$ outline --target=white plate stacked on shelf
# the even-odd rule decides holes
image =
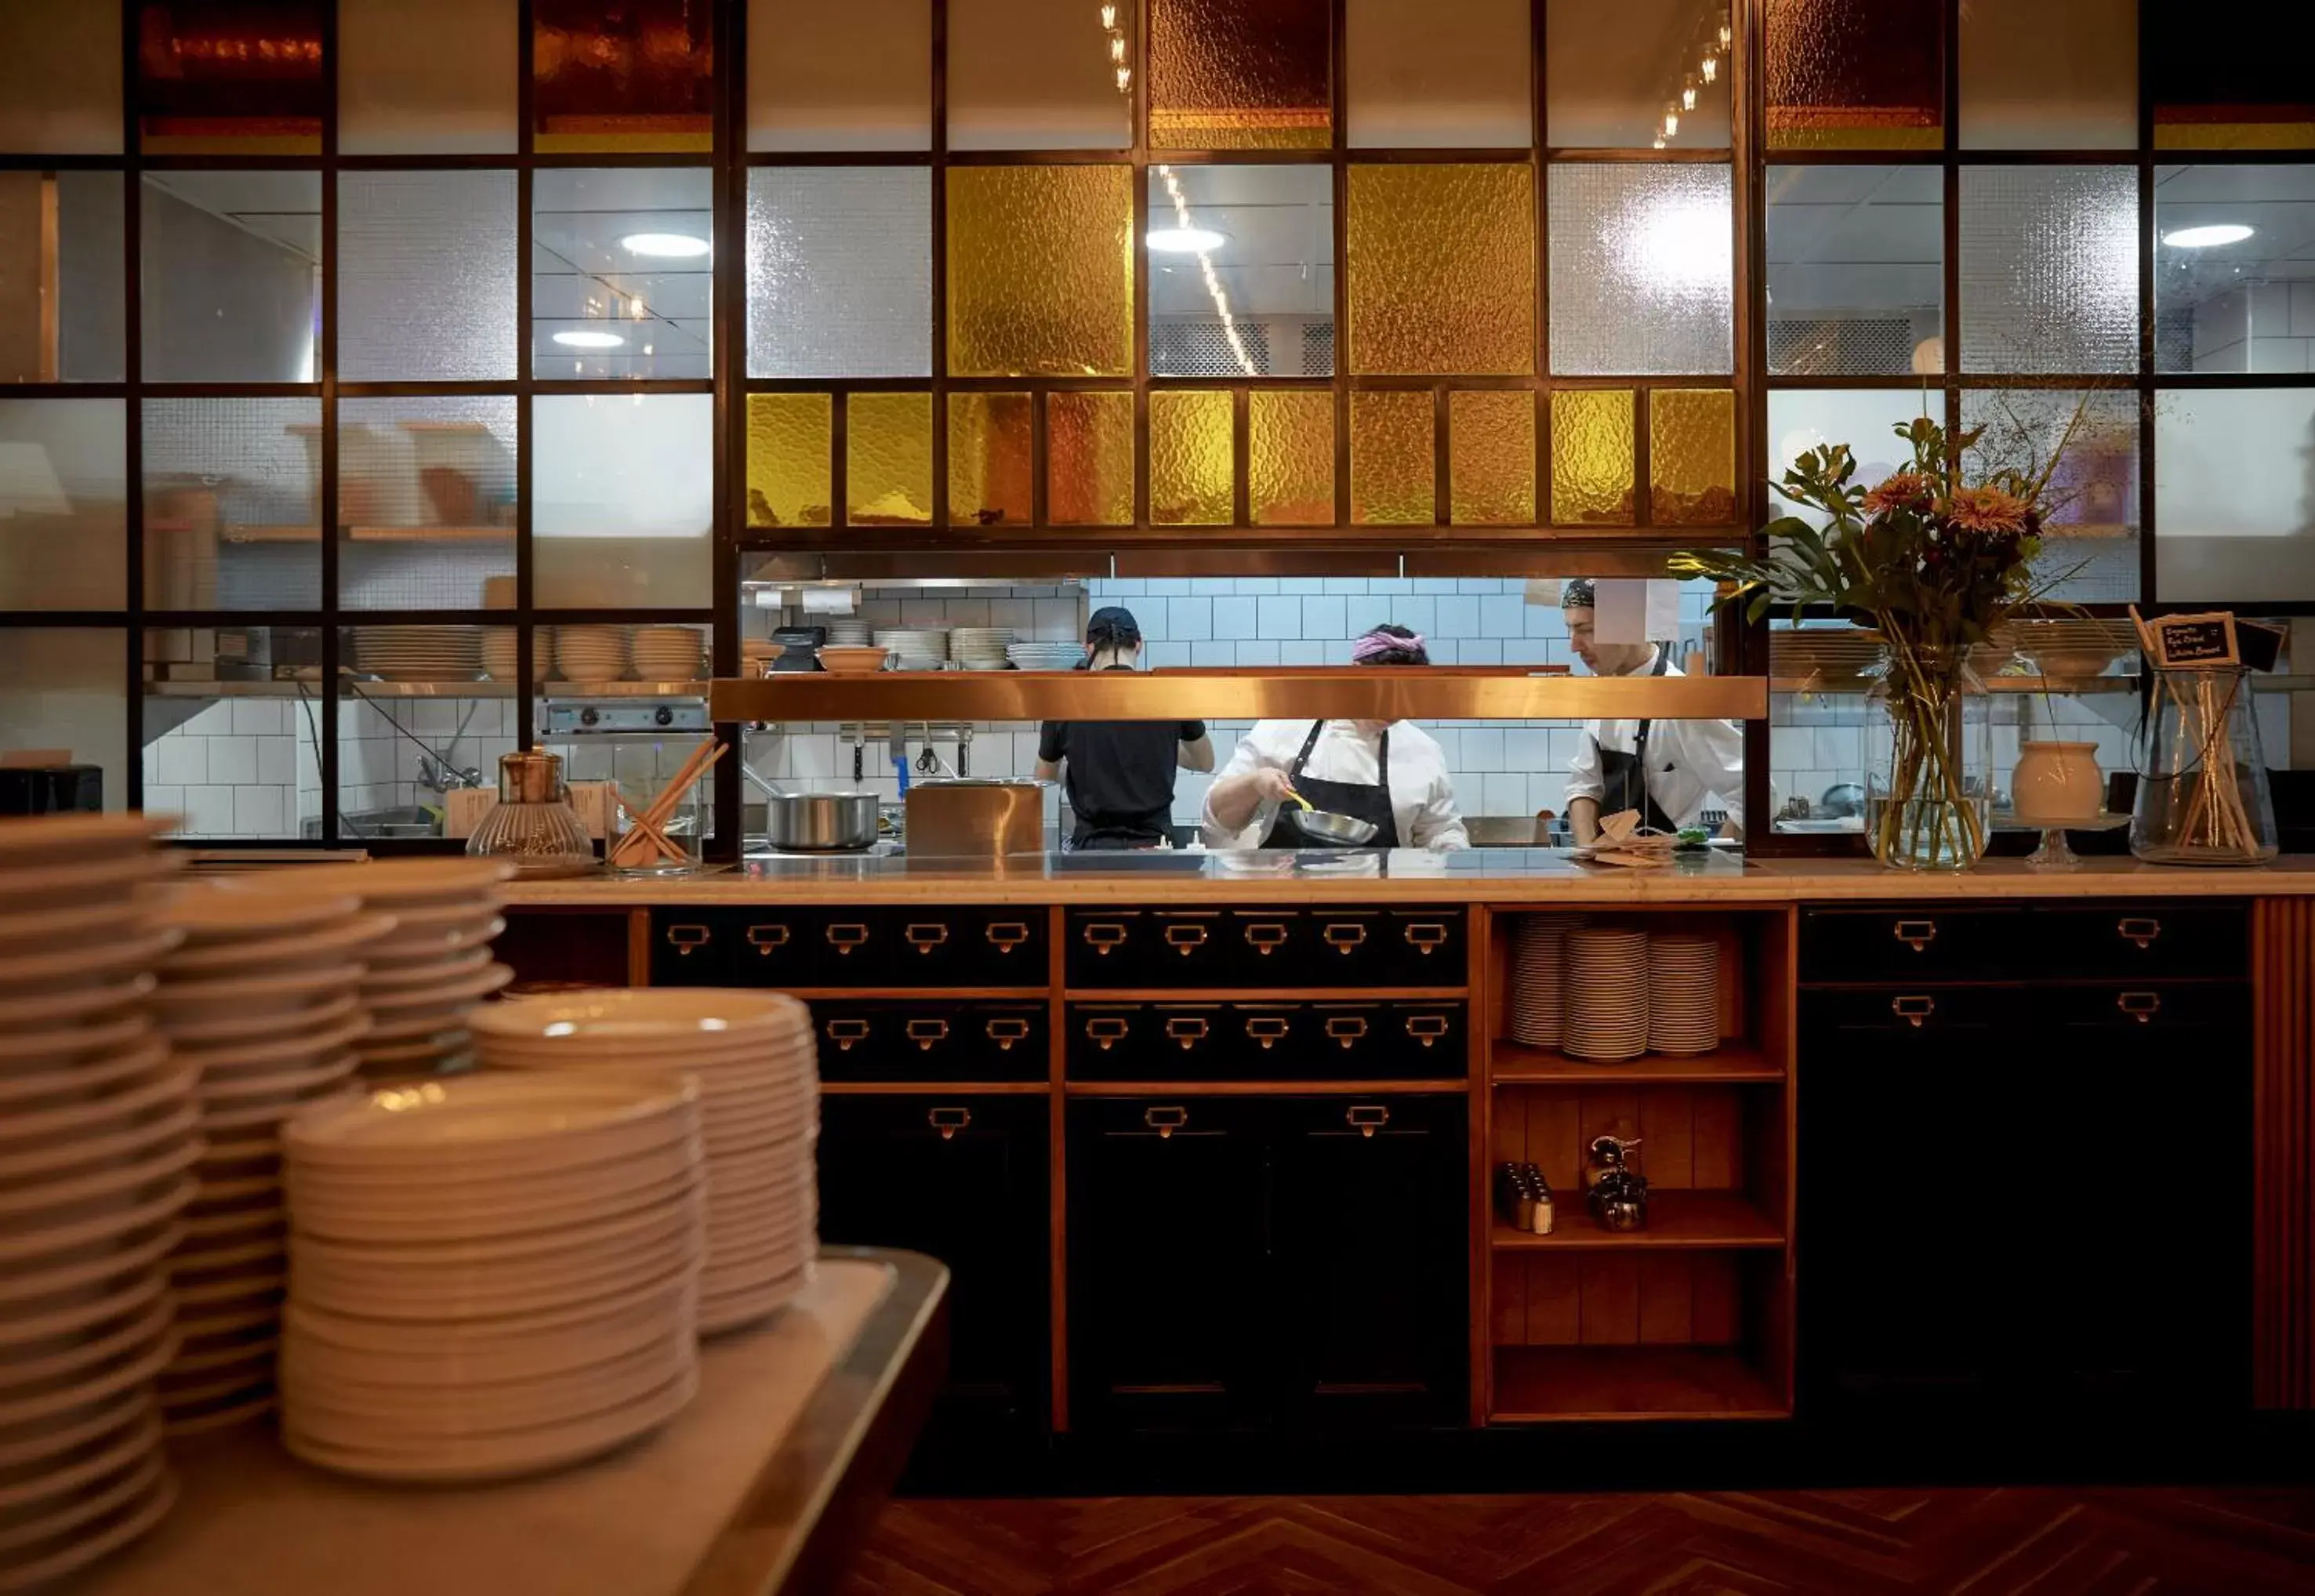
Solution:
[[[1570,1056],[1597,1061],[1620,1061],[1638,1057],[1648,1050],[1650,988],[1649,936],[1644,930],[1587,927],[1565,932],[1563,1050]]]
[[[872,643],[871,629],[867,620],[857,618],[838,618],[825,621],[825,643],[836,646],[870,646]]]
[[[1006,652],[1008,659],[1017,669],[1030,670],[1054,670],[1073,669],[1085,656],[1084,645],[1075,642],[1017,641],[1008,645]]]
[[[707,1257],[701,1298],[701,1331],[712,1334],[757,1321],[786,1303],[807,1281],[817,1248],[814,1149],[819,1122],[814,1029],[805,1006],[777,993],[718,989],[607,989],[522,998],[494,1005],[473,1019],[482,1063],[490,1068],[585,1074],[687,1074],[699,1085],[707,1160]]]
[[[375,625],[353,629],[355,659],[358,669],[389,681],[455,681],[474,679],[483,669],[481,630],[472,625],[410,626],[406,625]]]
[[[1718,942],[1713,936],[1690,933],[1662,933],[1650,936],[1648,1051],[1669,1054],[1694,1054],[1712,1051],[1719,1046]]]
[[[557,627],[554,650],[556,669],[563,678],[571,682],[591,683],[622,679],[628,667],[627,627],[615,625],[571,625]]]
[[[703,679],[704,638],[698,628],[684,625],[643,625],[634,628],[628,649],[636,677],[644,681],[688,683]]]
[[[518,674],[518,638],[513,626],[483,628],[479,654],[484,674],[494,681],[513,681]],[[553,627],[538,626],[534,633],[533,669],[534,680],[545,681],[554,661]]]
[[[950,661],[950,631],[945,628],[891,628],[874,631],[873,644],[886,648],[895,660],[894,669],[915,670],[937,669]]]
[[[695,1396],[703,1202],[696,1090],[676,1080],[559,1074],[483,1074],[389,1087],[300,1116],[284,1132],[292,1280],[280,1360],[283,1438],[290,1452],[320,1467],[379,1480],[450,1482],[506,1478],[561,1467],[610,1450],[663,1424]]]
[[[1564,1025],[1565,934],[1584,925],[1582,916],[1531,913],[1519,918],[1515,935],[1507,1021],[1512,1040],[1528,1046],[1556,1049],[1561,1046]]]
[[[1006,649],[1015,641],[1015,631],[1008,627],[956,627],[951,631],[950,641],[953,658],[970,670],[1004,669],[1008,663]]]

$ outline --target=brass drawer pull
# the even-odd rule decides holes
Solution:
[[[1026,1040],[1031,1033],[1031,1025],[1027,1020],[1016,1017],[998,1017],[988,1020],[985,1029],[987,1036],[997,1044],[1000,1051],[1008,1051],[1015,1043]]]
[[[824,1033],[838,1043],[839,1051],[848,1051],[856,1042],[866,1040],[872,1029],[866,1021],[856,1019],[836,1019],[827,1022]]]
[[[1086,1029],[1087,1036],[1096,1042],[1102,1051],[1110,1051],[1115,1043],[1125,1039],[1130,1030],[1129,1023],[1124,1018],[1116,1016],[1094,1016],[1087,1020]]]
[[[985,935],[988,941],[1000,952],[1008,953],[1029,940],[1030,933],[1028,926],[1022,922],[1001,922],[989,924],[986,928]]]
[[[1431,954],[1448,942],[1450,934],[1444,924],[1427,922],[1410,923],[1404,929],[1405,940],[1424,954]]]
[[[2160,1008],[2161,999],[2160,993],[2145,992],[2125,992],[2117,995],[2115,1001],[2119,1011],[2133,1017],[2142,1024],[2150,1023]]]
[[[1209,934],[1204,925],[1176,923],[1166,927],[1165,938],[1167,944],[1185,957],[1207,942]]]
[[[747,942],[758,956],[768,957],[778,949],[787,944],[791,935],[790,927],[784,924],[751,925],[745,935]]]
[[[1932,919],[1900,919],[1893,925],[1893,936],[1916,952],[1923,951],[1937,935],[1937,926]]]
[[[971,1109],[962,1106],[951,1107],[935,1107],[929,1110],[927,1116],[928,1125],[938,1132],[944,1140],[952,1139],[956,1133],[971,1125]]]
[[[1100,954],[1104,956],[1127,942],[1129,932],[1124,925],[1113,922],[1091,922],[1084,926],[1081,934],[1084,941]]]
[[[842,923],[829,926],[825,932],[825,940],[841,955],[847,955],[868,941],[871,934],[868,926],[859,923]]]
[[[1342,1048],[1348,1050],[1367,1034],[1368,1024],[1364,1018],[1357,1015],[1335,1015],[1326,1021],[1325,1033],[1328,1037],[1337,1041]]]
[[[1325,927],[1322,935],[1326,944],[1339,953],[1347,955],[1363,944],[1367,935],[1365,926],[1354,923],[1331,923]]]
[[[1390,1112],[1387,1105],[1375,1104],[1371,1105],[1353,1105],[1346,1108],[1344,1116],[1346,1124],[1360,1130],[1362,1137],[1370,1139],[1389,1122]]]
[[[705,946],[713,937],[710,928],[704,925],[687,923],[669,926],[665,932],[665,941],[677,950],[679,956],[687,956],[696,949]]]
[[[2150,946],[2160,935],[2161,927],[2159,920],[2150,917],[2126,917],[2117,920],[2116,933],[2142,950]]]
[[[1934,1012],[1935,999],[1928,995],[1894,997],[1891,1000],[1891,1010],[1894,1015],[1907,1019],[1914,1028],[1920,1028]]]
[[[1285,944],[1289,937],[1289,929],[1284,924],[1277,922],[1260,922],[1247,925],[1245,929],[1245,940],[1261,954],[1268,955]]]
[[[905,1033],[920,1047],[920,1051],[928,1051],[937,1043],[946,1039],[949,1033],[948,1021],[937,1018],[909,1019],[905,1027]]]
[[[1406,1033],[1426,1049],[1449,1034],[1450,1027],[1448,1018],[1441,1015],[1409,1015],[1406,1021]]]
[[[1157,1132],[1161,1139],[1167,1139],[1176,1130],[1186,1127],[1188,1117],[1186,1109],[1179,1106],[1152,1106],[1145,1109],[1142,1118],[1145,1125]]]
[[[1175,1015],[1166,1020],[1165,1029],[1168,1038],[1177,1042],[1184,1051],[1192,1051],[1197,1043],[1205,1040],[1209,1033],[1209,1023],[1204,1017]]]
[[[927,953],[948,941],[949,930],[945,925],[934,924],[910,924],[904,928],[904,939],[920,953]]]
[[[1291,1030],[1291,1024],[1285,1017],[1273,1015],[1248,1016],[1246,1024],[1246,1032],[1248,1038],[1256,1042],[1265,1051],[1271,1049],[1275,1043],[1287,1038]]]

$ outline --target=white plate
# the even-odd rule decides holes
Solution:
[[[431,908],[459,900],[470,900],[498,892],[499,885],[512,874],[512,867],[499,860],[445,857],[381,860],[352,864],[302,866],[279,875],[280,885],[297,891],[357,895],[367,905],[390,905],[388,912],[397,912],[404,903]]]
[[[510,966],[490,963],[466,973],[448,978],[433,985],[408,989],[365,990],[363,999],[380,1024],[396,1024],[413,1013],[432,1011],[478,999],[503,988],[513,980],[514,972]]]
[[[481,946],[493,940],[505,930],[506,921],[491,909],[470,912],[462,907],[458,915],[443,917],[432,925],[419,927],[415,935],[410,935],[412,914],[407,910],[396,913],[401,927],[395,935],[367,949],[366,962],[372,971],[429,962]]]
[[[0,915],[0,952],[38,951],[80,945],[121,934],[121,928],[154,919],[164,898],[163,893],[134,891],[78,907],[55,909],[41,908]]]
[[[0,1128],[17,1113],[61,1106],[98,1097],[155,1070],[169,1054],[165,1039],[149,1037],[133,1042],[123,1051],[62,1068],[15,1074],[0,1071]],[[141,1028],[140,1015],[135,1023]]]
[[[569,1228],[499,1237],[440,1239],[430,1235],[388,1244],[346,1242],[310,1234],[298,1237],[299,1260],[344,1272],[366,1269],[386,1272],[405,1269],[442,1273],[521,1266],[536,1260],[563,1255],[578,1240],[590,1248],[613,1249],[648,1237],[679,1239],[704,1221],[705,1202],[697,1193],[687,1192],[646,1206],[626,1209],[586,1226],[575,1237]]]
[[[0,1367],[0,1409],[4,1411],[13,1394],[36,1396],[60,1381],[66,1390],[76,1388],[83,1375],[126,1359],[135,1359],[146,1347],[167,1343],[173,1352],[173,1300],[163,1294],[133,1317],[109,1325],[67,1348],[36,1357],[19,1357]]]
[[[180,1486],[175,1476],[164,1467],[147,1496],[102,1520],[83,1527],[76,1538],[29,1562],[19,1563],[0,1574],[0,1592],[27,1590],[53,1582],[105,1556],[141,1537],[165,1517],[176,1501]]]
[[[70,863],[47,864],[0,873],[0,912],[21,913],[31,909],[62,909],[97,900],[113,900],[140,884],[159,881],[182,866],[182,857],[172,851],[146,850],[125,856],[95,858]]]
[[[334,1344],[306,1328],[314,1316],[301,1317],[297,1331],[285,1338],[281,1361],[285,1378],[309,1383],[330,1381],[388,1389],[441,1390],[536,1379],[603,1363],[652,1343],[679,1326],[696,1336],[696,1290],[687,1284],[613,1315],[595,1317],[579,1324],[520,1336],[433,1343],[403,1334],[392,1352],[350,1349]]]
[[[443,1241],[496,1238],[534,1233],[562,1232],[700,1190],[699,1169],[687,1163],[668,1173],[622,1182],[557,1186],[550,1195],[510,1192],[483,1208],[462,1198],[438,1198],[434,1205],[421,1204],[412,1196],[345,1201],[322,1196],[293,1181],[288,1188],[298,1233],[352,1242],[389,1242],[406,1239],[416,1227]]]
[[[0,1032],[0,1093],[17,1072],[49,1072],[119,1051],[142,1038],[151,1028],[150,1021],[140,1013],[129,1012],[108,1015],[78,1025]]]
[[[135,1239],[101,1237],[83,1251],[87,1255],[32,1268],[12,1269],[0,1276],[0,1308],[11,1313],[22,1311],[24,1304],[47,1302],[69,1295],[86,1295],[149,1272],[184,1238],[182,1227],[166,1221],[155,1226],[148,1222]],[[116,1246],[103,1246],[106,1239],[115,1240]]]
[[[127,978],[106,983],[71,987],[50,992],[18,996],[0,993],[0,1029],[54,1028],[81,1022],[94,1022],[146,1001],[157,982],[149,971],[139,971]]]
[[[349,1074],[345,1086],[336,1092],[323,1091],[284,1099],[268,1098],[247,1104],[217,1102],[203,1104],[202,1132],[214,1139],[226,1139],[251,1133],[260,1128],[275,1128],[303,1113],[355,1098],[359,1084]]]
[[[173,1409],[164,1417],[164,1435],[172,1439],[194,1436],[247,1423],[271,1413],[279,1402],[269,1382],[260,1395],[253,1387],[251,1395],[220,1403],[203,1404],[193,1409]]]
[[[230,1111],[258,1100],[304,1098],[353,1076],[359,1061],[352,1053],[341,1053],[329,1060],[307,1068],[274,1073],[205,1078],[200,1090],[204,1111],[213,1113],[219,1106]]]
[[[39,1477],[0,1487],[0,1510],[21,1510],[55,1498],[134,1467],[139,1459],[159,1450],[160,1434],[157,1416],[147,1410],[117,1432],[107,1432],[102,1444],[81,1457],[54,1466]],[[0,1538],[0,1547],[11,1543]]]
[[[89,1132],[19,1146],[19,1149],[0,1156],[0,1181],[14,1184],[39,1181],[40,1191],[50,1191],[59,1180],[86,1172],[103,1172],[142,1156],[155,1147],[181,1142],[194,1134],[200,1120],[199,1105],[189,1097],[180,1101],[169,1099],[149,1108],[139,1117],[126,1119]]]
[[[501,1385],[478,1384],[445,1390],[367,1388],[332,1379],[282,1378],[283,1404],[291,1422],[312,1435],[344,1443],[399,1448],[446,1440],[472,1440],[563,1423],[624,1406],[679,1379],[697,1363],[697,1335],[691,1322],[671,1320],[661,1338],[596,1367],[552,1372]]]
[[[343,963],[359,949],[388,935],[397,923],[390,914],[356,915],[285,935],[182,948],[162,959],[159,967],[164,981],[214,979],[244,971],[262,972]]]
[[[207,1048],[220,1043],[255,1042],[277,1038],[290,1033],[336,1024],[357,1011],[360,1006],[358,992],[348,991],[310,1007],[285,1009],[256,1015],[232,1014],[193,1020],[182,1015],[172,1016],[167,1033],[181,1047]]]
[[[301,1270],[296,1295],[297,1302],[325,1311],[382,1321],[439,1324],[501,1319],[509,1316],[552,1311],[599,1301],[609,1294],[675,1286],[696,1276],[702,1262],[697,1256],[670,1253],[663,1257],[625,1261],[596,1270],[572,1269],[557,1276],[519,1280],[464,1292],[446,1290],[421,1295],[395,1284],[350,1282],[311,1277]]]
[[[216,1019],[219,1005],[253,1015],[315,1007],[332,1002],[355,987],[362,969],[359,964],[348,963],[317,969],[244,978],[164,982],[152,994],[152,1006],[160,1013],[164,1030],[189,1010],[197,1022]]]
[[[476,946],[465,951],[399,962],[382,964],[373,962],[368,964],[359,988],[364,994],[387,993],[458,980],[481,970],[491,961],[491,950],[484,946]]]
[[[159,918],[163,924],[183,929],[189,946],[200,947],[274,938],[288,932],[350,918],[359,911],[359,900],[352,896],[278,891],[235,880],[186,885]]]
[[[493,1356],[515,1353],[540,1340],[601,1326],[616,1319],[672,1310],[672,1306],[696,1299],[696,1278],[687,1273],[663,1281],[600,1298],[575,1307],[458,1325],[394,1325],[322,1312],[293,1298],[280,1310],[285,1338],[306,1338],[341,1351],[379,1357],[449,1358],[469,1349]]]
[[[156,1040],[145,1050],[152,1068],[143,1078],[133,1077],[128,1089],[86,1100],[34,1111],[12,1113],[0,1123],[1,1147],[13,1148],[25,1142],[69,1143],[151,1111],[181,1102],[191,1103],[196,1077],[193,1069],[171,1063],[165,1045]],[[0,1212],[8,1211],[8,1194],[0,1192]]]
[[[0,866],[12,872],[31,861],[93,853],[142,851],[154,839],[170,833],[178,823],[175,818],[135,812],[77,813],[0,819]]]
[[[16,989],[58,983],[91,984],[101,977],[148,966],[178,943],[182,934],[173,930],[148,930],[127,938],[84,946],[0,956],[0,989]]]
[[[0,1470],[14,1470],[31,1463],[73,1451],[137,1423],[151,1408],[150,1394],[140,1390],[119,1393],[60,1415],[31,1434],[0,1445]]]
[[[285,1131],[285,1145],[292,1160],[392,1170],[466,1161],[468,1149],[541,1151],[537,1168],[597,1161],[597,1148],[638,1128],[656,1130],[695,1116],[696,1092],[690,1087],[620,1078],[537,1074],[455,1077],[404,1089],[377,1092],[348,1104],[299,1117]],[[545,1144],[554,1144],[567,1154],[567,1161],[555,1158]]]
[[[167,1282],[159,1272],[148,1270],[116,1281],[100,1291],[69,1305],[30,1314],[16,1314],[0,1321],[0,1348],[18,1347],[84,1330],[92,1326],[142,1310],[159,1296]]]
[[[365,1313],[363,1302],[373,1299],[400,1305],[378,1317],[473,1317],[522,1310],[507,1305],[545,1293],[561,1293],[586,1281],[594,1289],[616,1290],[696,1261],[705,1248],[698,1218],[687,1216],[658,1232],[612,1242],[598,1242],[583,1230],[563,1232],[572,1242],[566,1251],[477,1268],[453,1261],[445,1268],[430,1268],[422,1261],[386,1267],[367,1263],[347,1264],[318,1256],[308,1236],[297,1237],[297,1299],[317,1307],[356,1315]]]
[[[652,989],[609,989],[519,998],[498,1004],[473,1023],[477,1033],[488,1038],[545,1041],[666,1037],[675,1035],[713,1040],[811,1028],[810,1012],[801,1003],[782,995],[745,989],[656,988]]]
[[[313,1068],[313,1061],[343,1051],[350,1043],[368,1034],[371,1024],[366,1015],[355,1013],[332,1024],[253,1045],[201,1049],[180,1047],[174,1055],[180,1061],[199,1069],[202,1090],[255,1076],[271,1076]]]

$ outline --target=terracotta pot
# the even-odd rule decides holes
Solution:
[[[2021,744],[2021,756],[2011,775],[2012,808],[2018,821],[2030,825],[2054,826],[2094,820],[2103,812],[2105,783],[2096,758],[2095,742],[2029,740]]]

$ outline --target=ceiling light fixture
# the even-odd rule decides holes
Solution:
[[[1203,253],[1219,248],[1228,241],[1227,235],[1212,230],[1185,225],[1150,229],[1146,235],[1146,244],[1152,252],[1178,253]]]
[[[630,253],[655,257],[688,259],[705,256],[710,253],[712,246],[708,240],[690,235],[666,233],[640,233],[622,237],[620,245]]]
[[[561,346],[582,349],[611,349],[624,346],[625,339],[617,333],[597,331],[572,330],[554,332],[551,341]]]
[[[2177,229],[2161,235],[2161,243],[2170,246],[2193,249],[2207,248],[2239,243],[2254,235],[2256,229],[2249,226],[2239,224],[2214,224]]]

